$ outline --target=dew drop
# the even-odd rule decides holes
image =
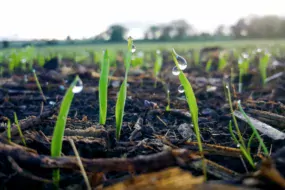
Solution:
[[[240,104],[241,102],[241,100],[238,100],[237,103]]]
[[[225,86],[227,90],[229,87],[228,85]]]
[[[65,87],[62,85],[59,86],[60,90],[65,90]]]
[[[22,60],[21,58],[21,63],[23,63],[23,64],[27,62],[27,61],[24,57]]]
[[[83,82],[79,79],[74,87],[73,86],[72,92],[75,93],[80,93],[83,89]]]
[[[51,105],[55,105],[57,103],[53,101],[49,101],[50,106]]]
[[[132,43],[132,48],[131,52],[134,53],[135,53],[136,49],[135,45],[133,44]]]
[[[181,70],[185,70],[187,67],[187,61],[181,56],[176,53],[174,49],[173,50],[176,56],[177,62],[178,60],[178,65]]]
[[[28,78],[27,75],[24,75],[24,82],[27,83],[28,82]]]
[[[245,59],[248,59],[249,57],[250,56],[246,53],[242,53],[242,57]]]
[[[179,76],[180,72],[179,70],[175,65],[172,70],[172,74],[177,76],[178,74]]]
[[[156,50],[156,54],[160,54],[162,52],[160,50]]]
[[[187,68],[187,64],[186,60],[182,57],[180,56],[175,57],[177,58],[179,68],[182,70],[185,70]]]
[[[116,88],[120,86],[120,81],[115,81],[117,80],[113,81],[112,80],[111,86],[112,84],[112,87]]]
[[[185,92],[184,91],[184,89],[182,85],[181,84],[178,88],[178,92],[181,93]]]
[[[240,144],[237,144],[238,149],[240,146]]]

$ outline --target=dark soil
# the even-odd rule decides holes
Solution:
[[[202,175],[201,162],[195,135],[184,94],[179,94],[177,90],[179,83],[178,77],[172,75],[171,70],[174,64],[170,60],[164,63],[160,76],[163,82],[158,81],[155,89],[151,70],[132,69],[129,75],[128,97],[126,102],[124,118],[120,141],[115,140],[115,112],[116,95],[119,90],[114,81],[122,81],[123,72],[111,70],[113,74],[109,87],[108,110],[107,122],[105,126],[99,125],[99,113],[98,90],[99,75],[93,65],[80,66],[63,60],[59,67],[57,62],[53,60],[43,68],[36,68],[38,77],[42,86],[47,102],[44,101],[36,86],[32,73],[18,72],[12,75],[5,73],[1,79],[0,100],[1,131],[0,146],[0,189],[52,189],[52,169],[57,167],[61,168],[61,177],[60,188],[65,189],[87,189],[79,169],[72,160],[74,153],[67,138],[73,139],[85,166],[93,188],[99,185],[106,187],[130,178],[135,174],[157,171],[173,166],[178,166],[190,172],[194,175]],[[195,67],[189,64],[185,72],[193,87],[197,99],[199,110],[199,125],[204,145],[205,157],[214,163],[208,163],[208,182],[229,183],[238,186],[244,186],[243,180],[253,172],[260,168],[252,169],[249,164],[244,165],[241,159],[240,152],[230,135],[228,127],[231,116],[228,102],[225,96],[223,81],[229,81],[230,67],[223,73],[216,71],[206,73],[203,68]],[[285,129],[284,76],[270,82],[262,88],[257,70],[253,68],[248,76],[244,77],[244,88],[241,94],[237,92],[237,79],[231,86],[232,98],[236,109],[236,101],[240,99],[244,109],[247,114],[282,131]],[[60,104],[66,90],[77,73],[85,84],[82,92],[75,95],[69,114],[63,145],[63,157],[55,161],[50,158],[50,144],[57,115]],[[284,177],[284,140],[275,140],[263,135],[266,146],[272,149],[273,159],[277,169]],[[12,131],[12,142],[23,146],[8,145],[6,138],[6,127],[7,117],[13,121],[13,112],[16,112],[22,128],[28,146],[25,149],[14,125]],[[241,120],[237,120],[244,139],[248,140],[252,132],[248,124]],[[273,180],[263,179],[255,186],[265,190],[269,186],[282,189]],[[255,138],[252,144],[251,150],[258,167],[262,163],[261,158],[257,155],[259,143]],[[165,111],[167,104],[165,84],[169,87],[171,100],[170,111]],[[284,62],[282,67],[270,69],[269,76],[285,69]],[[63,66],[70,69],[71,73],[61,70]],[[265,117],[264,115],[272,114],[272,117]],[[178,151],[175,155],[170,151]],[[185,151],[191,156],[185,156]]]

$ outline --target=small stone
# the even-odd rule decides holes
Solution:
[[[178,128],[178,131],[179,133],[183,138],[184,139],[190,140],[191,141],[195,139],[196,139],[196,137],[194,131],[192,130],[192,126],[190,124],[184,123],[185,124],[181,124]]]

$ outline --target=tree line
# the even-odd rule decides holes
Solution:
[[[267,38],[265,39],[281,38],[285,38],[285,17],[273,15],[268,15],[266,16],[249,16],[241,18],[238,20],[231,26],[220,25],[215,29],[213,33],[201,32],[199,33],[195,32],[195,28],[193,25],[182,19],[172,21],[166,24],[151,25],[144,33],[144,37],[142,41],[191,41],[221,40],[242,39]],[[69,35],[63,42],[55,39],[49,40],[38,40],[22,43],[17,43],[23,46],[31,45],[40,46],[51,45],[82,44],[102,43],[109,42],[123,42],[127,37],[128,29],[122,25],[117,24],[113,24],[105,31],[91,38],[83,40],[73,40]],[[11,42],[6,41],[2,41],[2,48],[10,47]]]
[[[239,19],[236,23],[231,26],[219,25],[212,34],[206,32],[196,33],[193,25],[189,24],[184,20],[176,20],[172,21],[167,24],[159,25],[152,25],[145,31],[144,36],[144,40],[165,41],[178,41],[195,39],[196,38],[219,37],[222,39],[226,37],[231,37],[231,39],[256,38],[285,38],[285,18],[280,16],[272,15],[267,16],[250,16]],[[124,40],[129,29],[121,25],[116,24],[111,26],[105,31],[95,37],[95,40],[106,40],[114,42],[118,42]]]

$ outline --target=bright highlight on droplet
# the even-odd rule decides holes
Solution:
[[[136,50],[136,48],[134,44],[132,44],[132,48],[131,52],[134,53]]]
[[[187,67],[187,61],[181,56],[176,53],[174,49],[173,48],[174,53],[175,53],[178,64],[178,66],[181,70],[185,70]]]
[[[75,93],[80,93],[83,89],[83,82],[79,79],[74,87],[73,86],[72,92]]]
[[[182,85],[181,84],[178,88],[178,92],[181,93],[185,92],[184,91],[184,89]]]
[[[180,71],[179,70],[175,65],[172,70],[172,74],[176,76],[180,74]]]

